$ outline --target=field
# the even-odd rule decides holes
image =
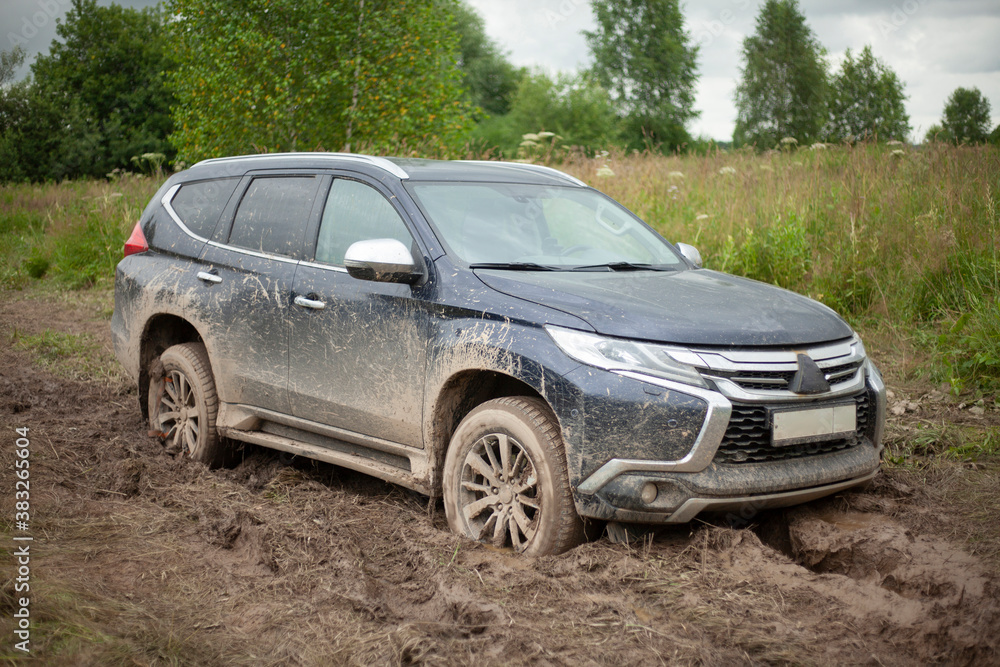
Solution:
[[[704,520],[639,536],[628,546],[600,537],[562,556],[527,560],[449,535],[440,506],[410,492],[348,471],[249,447],[236,465],[217,471],[176,462],[150,437],[110,348],[111,274],[125,237],[162,179],[119,177],[112,181],[0,187],[0,522],[5,562],[13,562],[15,429],[28,427],[31,444],[31,657],[43,664],[556,664],[706,663],[887,664],[995,664],[1000,654],[1000,339],[1000,154],[997,150],[934,146],[807,149],[760,156],[738,153],[675,157],[613,155],[597,159],[567,158],[560,166],[633,208],[670,239],[699,246],[707,265],[779,284],[827,302],[857,325],[892,389],[886,465],[872,487],[789,510],[760,513],[739,526]],[[13,647],[14,567],[3,569],[0,657],[13,664],[26,657]]]

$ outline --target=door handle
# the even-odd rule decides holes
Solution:
[[[299,306],[312,309],[321,310],[325,308],[325,302],[317,299],[310,299],[304,296],[296,296],[294,299],[294,303]]]
[[[196,275],[198,279],[203,281],[209,283],[217,284],[222,282],[222,278],[219,276],[213,273],[203,271],[199,271]]]

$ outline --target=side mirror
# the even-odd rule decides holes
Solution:
[[[400,240],[384,238],[354,242],[346,251],[344,261],[349,275],[357,279],[381,282],[406,283],[411,284],[419,280],[422,274],[418,269],[409,249]]]
[[[697,268],[702,268],[702,258],[699,251],[694,247],[685,243],[676,243],[677,247],[682,255]]]

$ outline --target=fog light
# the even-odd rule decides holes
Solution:
[[[656,499],[658,494],[658,489],[656,485],[652,483],[646,483],[643,487],[641,493],[641,498],[644,503],[649,504],[653,503]]]

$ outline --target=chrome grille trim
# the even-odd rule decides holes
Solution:
[[[732,400],[743,402],[773,403],[835,398],[855,393],[865,386],[865,355],[857,335],[848,340],[801,349],[750,349],[728,350],[690,349],[683,361],[696,367],[706,378],[711,380],[719,391]],[[786,390],[787,385],[798,368],[797,354],[806,354],[816,362],[831,386],[831,390],[824,394],[805,396]]]

